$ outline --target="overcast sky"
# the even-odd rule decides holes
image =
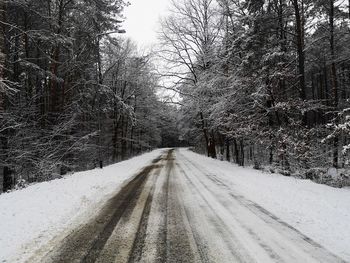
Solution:
[[[126,36],[131,38],[138,43],[138,45],[141,49],[149,46],[157,42],[157,30],[159,27],[159,18],[166,15],[166,12],[170,4],[170,0],[129,0],[130,4],[125,10],[124,13],[126,20],[123,24],[123,27],[126,31]]]

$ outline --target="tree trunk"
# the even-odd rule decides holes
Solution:
[[[200,111],[200,116],[202,125],[202,129],[206,144],[207,155],[208,157],[210,156],[209,143],[209,139],[207,129],[203,115],[202,111],[201,113]]]
[[[337,72],[335,62],[336,58],[335,53],[334,32],[334,0],[329,0],[330,8],[329,14],[330,36],[330,47],[332,63],[331,64],[332,89],[333,99],[333,105],[335,114],[334,115],[336,125],[338,122],[337,112],[338,108],[338,89]],[[338,168],[338,149],[339,139],[336,133],[333,142],[333,167]]]
[[[208,149],[208,153],[209,157],[216,159],[217,158],[216,151],[216,146],[214,136],[213,136],[209,138]]]
[[[300,14],[300,9],[299,5],[298,0],[292,0],[292,2],[294,7],[295,15],[295,25],[297,48],[299,77],[298,75],[299,87],[300,97],[303,101],[304,100],[306,99],[305,86],[305,64],[304,43],[304,38],[303,40],[304,31],[301,13]]]
[[[272,165],[273,163],[273,149],[271,146],[269,153],[269,164]]]
[[[128,157],[126,155],[127,149],[127,141],[128,125],[128,121],[126,120],[125,119],[123,115],[122,119],[122,123],[121,127],[122,131],[121,146],[121,156],[122,160],[124,160]]]
[[[101,54],[100,49],[100,36],[97,36],[96,42],[97,68],[97,108],[98,114],[97,112],[98,120],[98,128],[99,132],[98,139],[98,157],[100,165],[100,168],[103,168],[102,149],[102,141],[103,133],[102,135],[103,130],[102,123],[102,103],[100,93],[100,89],[103,83],[102,64]]]
[[[3,122],[4,115],[5,109],[5,91],[6,87],[4,82],[5,78],[6,53],[5,40],[5,36],[6,30],[5,25],[3,22],[0,26],[1,33],[0,31],[0,121]],[[7,152],[7,137],[4,130],[0,134],[0,189],[0,193],[7,190],[7,179],[8,175],[7,172],[8,168],[4,164],[6,160]],[[5,22],[6,20],[6,5],[4,0],[0,0],[0,21]]]
[[[324,76],[324,82],[325,84],[324,89],[325,93],[326,105],[329,106],[330,104],[329,93],[329,89],[328,82],[329,84],[328,78],[328,74],[327,76],[328,72],[325,58],[324,61],[324,69],[323,67],[324,74],[323,72]]]
[[[227,138],[225,141],[226,147],[226,160],[230,162],[230,142]]]
[[[244,142],[242,138],[240,141],[240,166],[244,166],[245,165],[245,161],[244,146]]]
[[[133,124],[131,131],[131,137],[130,150],[132,155],[134,155],[134,133],[135,125]],[[134,108],[134,114],[136,117],[137,105],[138,107],[137,95],[135,95]]]
[[[51,63],[50,70],[52,75],[50,81],[49,88],[50,86],[50,101],[49,99],[50,106],[50,111],[55,113],[59,110],[58,107],[59,104],[58,99],[59,101],[58,94],[59,96],[58,89],[58,84],[59,84],[57,80],[60,54],[60,48],[59,44],[58,44],[53,47],[51,57]],[[56,34],[58,35],[61,33],[63,26],[64,9],[64,5],[63,0],[61,0],[59,4],[58,10],[57,25],[58,25]]]
[[[234,148],[235,161],[238,165],[240,164],[239,157],[240,159],[239,152],[237,141],[235,138],[233,138]]]

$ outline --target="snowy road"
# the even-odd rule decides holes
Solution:
[[[345,262],[340,258],[334,255],[312,240],[281,220],[259,205],[236,193],[215,174],[192,160],[177,150],[169,150],[146,167],[127,184],[106,204],[97,217],[73,232],[58,244],[48,244],[51,250],[42,258],[33,258],[29,261],[54,262],[221,262]]]

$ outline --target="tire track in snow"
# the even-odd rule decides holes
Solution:
[[[197,184],[190,178],[194,177],[192,172],[190,177],[190,172],[186,172],[179,164],[179,169],[184,176],[185,176],[186,182],[195,192],[192,196],[201,196],[201,201],[206,203],[200,207],[205,212],[202,216],[202,220],[207,220],[211,226],[215,228],[215,232],[220,234],[218,236],[223,240],[231,255],[231,260],[235,262],[256,262],[251,256],[248,251],[242,243],[239,237],[236,232],[236,229],[232,229],[231,224],[227,224],[221,216],[218,213],[217,209],[218,207],[211,203],[204,194],[201,189],[199,189]],[[206,237],[200,236],[197,240],[202,240]],[[251,246],[258,245],[254,242],[251,242]],[[198,228],[197,227],[194,223],[192,228]],[[209,260],[209,262],[218,262],[213,260]],[[185,165],[189,171],[191,171],[191,169]],[[260,248],[256,247],[256,252]],[[225,262],[230,262],[228,258]],[[234,220],[234,217],[231,219]],[[191,216],[195,216],[194,214]]]
[[[176,263],[199,262],[199,257],[196,245],[193,238],[192,233],[186,224],[186,218],[183,214],[182,207],[183,205],[178,197],[179,191],[178,179],[176,176],[176,171],[174,161],[174,155],[173,157],[169,162],[169,166],[168,175],[169,180],[167,208],[167,257],[166,262],[172,263],[172,262]]]
[[[189,263],[202,262],[206,263],[257,262],[344,262],[331,254],[318,244],[284,222],[259,205],[234,192],[220,177],[220,173],[210,171],[179,153],[171,150],[155,160],[127,183],[118,193],[105,204],[98,215],[80,228],[75,230],[41,260],[34,262],[117,262],[126,263],[141,262],[172,263],[176,262]]]
[[[135,205],[150,174],[153,170],[159,168],[159,157],[152,162],[152,164],[146,167],[132,179],[113,197],[106,203],[99,214],[89,222],[77,229],[72,231],[57,247],[47,253],[42,262],[95,262],[115,228],[123,216],[126,217]]]
[[[273,261],[278,262],[284,262],[282,258],[268,245],[262,242],[262,241],[255,232],[251,229],[247,227],[238,220],[239,215],[236,213],[231,213],[232,217],[232,222],[235,221],[238,225],[239,223],[239,228],[243,228],[247,233],[253,237],[253,239],[257,241],[256,243],[260,245],[261,248],[265,250],[265,251]],[[203,195],[202,191],[198,188],[198,184],[195,184],[184,171],[183,168],[182,170],[186,177],[195,188],[197,188],[198,193],[202,196],[203,199],[205,199],[213,214],[214,213],[215,215],[215,209],[212,204],[211,204],[207,201],[207,197]],[[206,185],[203,181],[198,178],[197,178],[200,185],[202,185],[207,191],[211,193],[212,196],[215,196],[215,192]],[[227,224],[222,218],[218,216],[218,218],[224,226],[225,224],[227,229],[229,227]],[[246,256],[250,253],[246,251],[245,252],[246,255],[242,256],[241,255],[241,260],[245,259],[249,256]],[[192,169],[188,164],[184,163],[184,164],[188,169],[193,171],[193,167]],[[224,207],[227,208],[226,202],[222,202]],[[239,249],[243,250],[244,245],[240,244],[241,248]],[[253,260],[252,258],[245,262],[252,262]],[[215,224],[219,224],[214,220],[212,220],[214,225]],[[236,243],[240,243],[238,237]],[[192,165],[196,168],[199,172],[199,170],[196,166]],[[232,231],[233,236],[235,231]]]
[[[63,240],[63,242],[48,252],[41,262],[130,262],[186,262],[200,262],[191,232],[183,214],[183,208],[177,193],[178,187],[174,174],[174,155],[172,149],[167,154],[154,160],[151,165],[147,166],[128,183],[112,198],[105,205],[94,219],[74,231]]]
[[[271,253],[276,249],[280,251],[278,254],[284,255],[285,254],[293,257],[292,252],[299,256],[309,257],[309,262],[345,262],[344,260],[333,254],[311,239],[293,227],[283,221],[259,205],[245,198],[244,196],[234,193],[231,188],[218,178],[219,173],[214,174],[182,155],[181,154],[182,161],[188,168],[193,170],[193,168],[201,172],[196,177],[203,186],[214,195],[211,183],[209,188],[207,187],[203,180],[208,179],[220,188],[226,192],[242,207],[247,208],[239,210],[247,215],[247,209],[258,218],[257,219],[261,220],[275,232],[268,231],[267,233],[272,233],[276,241],[272,242],[263,235],[259,237],[258,233],[259,228],[255,226],[253,228],[248,226],[245,221],[242,221],[243,217],[241,216],[240,224],[247,232],[255,237],[259,241],[261,246],[265,248],[267,252]],[[234,218],[239,219],[240,217],[237,213],[233,213],[231,209],[227,206],[226,198],[225,202],[224,202],[218,198],[221,202],[231,213]],[[278,239],[278,235],[285,237],[282,239]],[[275,244],[272,247],[266,244],[267,243]],[[266,231],[269,229],[264,226],[264,230]],[[285,260],[289,262],[288,256]],[[262,236],[265,240],[265,241],[261,239]]]

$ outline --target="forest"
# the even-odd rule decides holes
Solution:
[[[158,77],[155,72],[151,54],[138,54],[136,45],[129,40],[121,37],[123,31],[121,22],[123,19],[122,12],[127,3],[120,0],[0,0],[1,15],[0,66],[0,182],[3,191],[29,183],[53,179],[72,171],[77,171],[101,167],[133,156],[157,147],[162,147],[177,143],[175,107],[161,102],[157,95],[157,87]]]
[[[191,146],[195,150],[211,157],[234,162],[242,166],[252,165],[256,170],[265,167],[270,171],[341,186],[349,183],[350,115],[350,2],[343,0],[174,0],[169,14],[160,20],[159,43],[151,52],[140,53],[135,43],[123,36],[123,10],[129,4],[122,0],[0,0],[0,193],[30,183],[54,179],[70,172],[102,167],[159,147]],[[331,167],[340,173],[336,183],[330,174]]]
[[[350,78],[350,1],[321,0],[315,1],[303,0],[188,0],[179,2],[174,0],[171,14],[162,20],[162,29],[160,35],[162,43],[161,53],[168,66],[163,69],[164,76],[170,76],[173,81],[167,88],[180,93],[179,122],[180,130],[186,140],[192,142],[196,150],[207,154],[212,157],[232,161],[242,166],[251,165],[258,169],[266,166],[269,171],[309,179],[338,186],[349,184],[348,164],[350,143],[349,138],[350,118],[349,114]],[[167,100],[176,102],[172,97]]]

